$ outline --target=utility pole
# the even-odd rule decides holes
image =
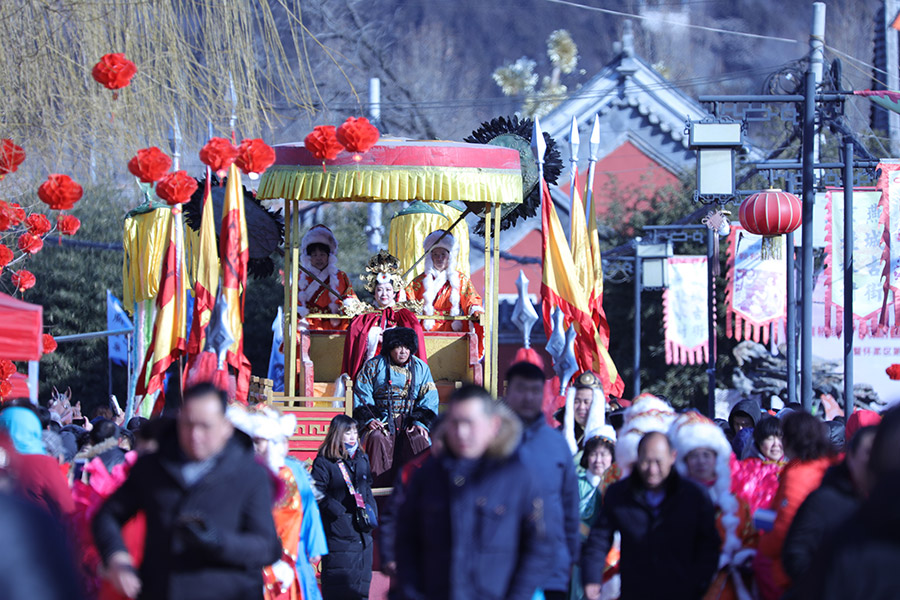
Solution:
[[[378,202],[371,202],[367,204],[367,224],[365,231],[368,238],[368,249],[370,254],[376,254],[382,247],[383,242],[382,209],[382,204]],[[374,77],[369,79],[369,121],[381,130],[382,128],[380,118],[381,114],[380,105],[380,78]]]

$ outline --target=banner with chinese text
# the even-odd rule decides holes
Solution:
[[[671,364],[697,364],[709,359],[709,343],[707,319],[708,302],[707,275],[707,256],[678,256],[669,258],[667,265],[669,286],[663,293],[665,333],[666,363]]]

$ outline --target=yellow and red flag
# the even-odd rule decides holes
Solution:
[[[236,394],[239,401],[246,403],[248,395],[251,365],[243,352],[243,341],[244,291],[247,281],[247,268],[249,257],[248,238],[240,172],[234,164],[230,166],[227,178],[221,230],[221,260],[223,295],[228,307],[227,323],[235,341],[228,350],[226,360],[237,372]]]
[[[199,256],[194,275],[194,306],[191,330],[187,345],[187,352],[192,360],[203,351],[207,325],[210,319],[218,289],[219,275],[219,262],[216,239],[216,227],[211,192],[210,174],[208,169],[201,216],[201,224],[199,234]]]

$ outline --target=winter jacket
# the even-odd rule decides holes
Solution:
[[[282,546],[272,519],[272,480],[267,469],[255,461],[249,437],[236,433],[214,460],[211,470],[193,485],[188,485],[182,473],[185,459],[178,443],[174,423],[162,434],[159,452],[139,458],[122,486],[108,498],[92,522],[96,546],[104,560],[125,548],[120,529],[134,515],[143,510],[147,523],[144,559],[140,567],[142,590],[140,598],[158,600],[242,600],[263,597],[262,568],[281,558]]]
[[[716,524],[716,512],[707,492],[692,482],[683,478],[673,469],[664,485],[665,496],[657,511],[648,504],[645,490],[639,476],[635,474],[610,486],[606,492],[598,519],[582,549],[581,564],[584,585],[601,582],[607,554],[612,546],[615,531],[621,533],[621,596],[622,600],[643,599],[692,600],[702,598],[718,568],[720,540]]]
[[[747,398],[736,403],[730,412],[728,420],[729,425],[735,432],[734,418],[739,413],[747,414],[752,420],[754,428],[759,421],[761,416],[761,410],[759,402],[755,399]]]
[[[819,488],[812,492],[801,505],[792,522],[784,542],[781,556],[785,571],[792,580],[797,580],[808,571],[815,554],[825,541],[859,506],[861,501],[846,463],[842,463],[827,470]]]
[[[435,452],[412,477],[397,519],[396,550],[400,596],[407,600],[529,600],[550,573],[550,547],[545,536],[545,527],[542,514],[544,502],[532,473],[515,451],[521,435],[521,425],[515,416],[504,410],[502,427],[485,456],[477,460],[460,460],[448,453]],[[444,444],[438,439],[435,448]]]
[[[406,498],[406,491],[413,474],[424,464],[431,454],[430,447],[414,458],[400,469],[391,493],[379,515],[379,526],[377,532],[380,563],[382,566],[396,562],[395,542],[397,522],[397,514]]]
[[[319,503],[320,512],[330,553],[322,559],[322,592],[325,600],[363,598],[367,597],[371,578],[373,551],[371,533],[360,533],[354,524],[356,501],[349,491],[337,462],[318,455],[313,464],[312,477],[316,486],[323,496]],[[351,459],[344,461],[355,489],[374,510],[375,502],[371,487],[371,472],[368,457],[360,447]]]
[[[58,518],[70,515],[74,510],[74,502],[66,480],[61,471],[57,460],[49,456],[34,454],[15,455],[11,462],[11,469],[16,480],[18,489],[25,499],[44,509],[54,516]]]
[[[580,544],[579,531],[580,519],[578,482],[571,451],[562,434],[549,427],[542,416],[530,424],[524,424],[522,441],[519,450],[521,460],[530,468],[544,499],[544,521],[554,559],[550,576],[540,587],[546,591],[564,591],[568,589],[572,564],[576,563]]]

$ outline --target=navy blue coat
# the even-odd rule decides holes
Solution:
[[[580,517],[579,506],[579,491],[572,453],[562,434],[548,426],[542,415],[534,423],[524,426],[523,437],[519,451],[523,463],[530,468],[544,498],[544,519],[553,555],[552,570],[547,580],[540,585],[541,589],[552,591],[568,591],[572,566],[577,560],[580,539],[579,534]]]
[[[397,519],[396,549],[400,595],[407,600],[530,600],[538,586],[546,581],[550,556],[542,517],[543,501],[529,469],[516,457],[485,458],[474,463],[445,456],[431,456],[412,477]]]

